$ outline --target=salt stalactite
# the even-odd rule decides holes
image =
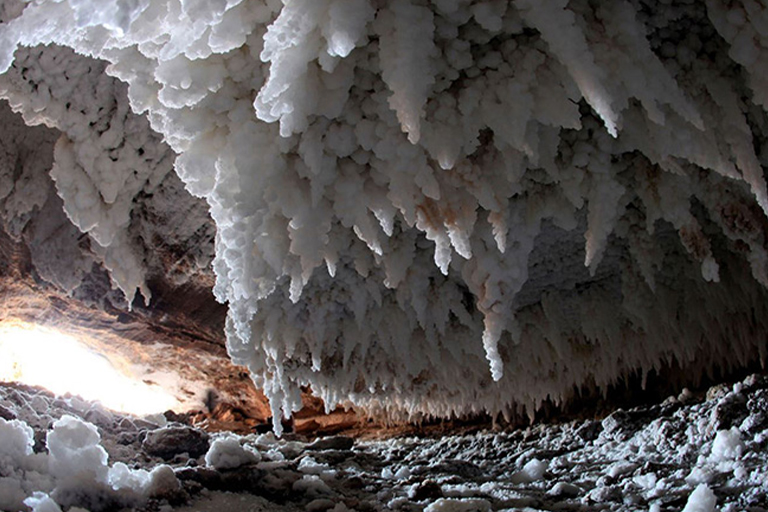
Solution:
[[[228,349],[234,361],[245,365],[269,397],[277,418],[300,407],[299,386],[308,385],[331,406],[342,401],[405,415],[532,411],[545,400],[561,401],[586,381],[604,387],[636,369],[646,373],[672,361],[700,372],[765,356],[765,342],[754,335],[767,319],[768,254],[766,237],[765,126],[765,12],[753,2],[634,2],[451,0],[268,0],[208,2],[144,0],[107,6],[97,2],[31,2],[0,27],[0,67],[10,77],[22,67],[41,72],[1,91],[30,123],[44,123],[62,130],[52,171],[70,219],[104,248],[103,258],[128,297],[144,282],[140,254],[129,258],[123,231],[133,199],[165,172],[164,161],[136,157],[137,138],[151,133],[127,113],[125,96],[96,79],[79,89],[66,82],[72,70],[94,60],[70,57],[66,65],[48,65],[62,47],[109,63],[105,72],[127,83],[127,101],[176,152],[175,169],[190,193],[206,199],[216,226],[215,295],[229,304]],[[113,113],[103,128],[62,106],[67,102],[102,104]]]
[[[104,63],[82,57],[67,49],[44,52],[21,48],[15,55],[14,67],[1,78],[0,89],[13,108],[22,112],[25,122],[31,125],[44,124],[63,132],[56,143],[50,175],[56,184],[56,191],[63,200],[67,216],[77,228],[90,235],[113,279],[124,291],[130,305],[136,289],[140,289],[146,303],[151,296],[146,286],[142,256],[126,236],[135,197],[156,187],[172,169],[172,161],[167,152],[158,151],[157,136],[148,129],[146,120],[132,113],[124,93],[116,90],[125,87],[103,73]],[[47,193],[47,184],[43,184],[36,193]]]

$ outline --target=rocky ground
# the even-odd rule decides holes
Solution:
[[[240,435],[228,432],[208,433],[185,424],[157,418],[139,419],[118,415],[78,398],[57,398],[34,389],[11,386],[0,387],[0,428],[24,423],[32,427],[35,457],[44,458],[57,418],[68,415],[95,424],[112,469],[105,481],[79,485],[78,492],[63,492],[59,477],[44,479],[25,461],[15,467],[0,442],[0,490],[15,477],[27,492],[34,481],[65,510],[87,510],[192,511],[371,511],[390,510],[440,512],[470,511],[553,510],[572,511],[603,510],[768,511],[768,376],[754,375],[737,384],[715,386],[699,396],[686,391],[657,405],[616,411],[601,420],[579,420],[561,424],[549,423],[508,431],[470,429],[452,435],[402,435],[372,439],[339,435],[312,439],[294,433],[277,440],[272,433]],[[53,501],[40,494],[26,502],[39,512],[55,511]],[[136,484],[140,468],[152,472],[151,485]],[[114,468],[126,464],[121,478]]]

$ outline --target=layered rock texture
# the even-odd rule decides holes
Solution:
[[[301,386],[308,386],[330,406],[343,402],[407,417],[472,413],[533,414],[543,401],[565,401],[581,386],[604,388],[627,376],[684,367],[688,379],[765,360],[768,326],[768,196],[765,179],[768,92],[768,9],[755,1],[419,0],[146,0],[107,2],[0,2],[0,96],[4,98],[0,194],[7,233],[26,242],[35,276],[77,298],[118,308],[165,312],[168,321],[220,333],[221,320],[206,289],[227,306],[226,345],[233,362],[244,365],[269,399],[276,419],[301,407]],[[193,308],[176,302],[192,296]]]

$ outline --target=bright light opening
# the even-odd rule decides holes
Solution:
[[[1,322],[0,327],[0,381],[12,381],[43,387],[58,395],[69,393],[100,402],[109,409],[139,415],[153,414],[176,408],[179,402],[171,395],[158,386],[148,384],[131,374],[129,365],[119,364],[120,370],[106,357],[68,335],[51,329],[20,322]]]

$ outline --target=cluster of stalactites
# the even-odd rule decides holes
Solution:
[[[216,225],[216,297],[229,303],[228,340],[232,359],[248,366],[277,409],[288,413],[299,405],[298,385],[309,384],[331,404],[344,400],[436,414],[505,409],[515,402],[533,406],[547,398],[559,399],[589,378],[602,386],[633,368],[654,369],[664,360],[690,361],[700,341],[668,343],[681,332],[669,326],[654,339],[646,318],[658,312],[659,297],[676,287],[658,279],[677,247],[654,233],[661,219],[673,227],[700,276],[674,270],[691,297],[710,297],[698,285],[722,279],[710,232],[691,208],[695,202],[760,284],[768,286],[765,217],[768,201],[763,170],[754,146],[763,142],[768,12],[753,1],[662,2],[562,0],[283,0],[208,2],[142,0],[135,2],[32,2],[20,16],[0,27],[0,69],[10,67],[16,47],[53,43],[111,62],[106,72],[127,82],[130,103],[179,155],[174,166],[190,192],[207,199]],[[57,183],[88,179],[102,194],[114,188],[109,172],[86,172],[77,139],[56,146]],[[588,269],[549,284],[546,278],[576,255]],[[558,237],[568,241],[559,260],[537,253],[536,247]],[[73,220],[87,212],[77,196],[62,194]],[[629,259],[610,249],[610,236],[623,240]],[[576,283],[592,283],[589,293],[573,297]],[[681,314],[672,305],[663,315],[672,321]],[[713,292],[712,309],[728,302]],[[531,330],[536,314],[546,326]],[[562,235],[576,231],[585,241]]]

